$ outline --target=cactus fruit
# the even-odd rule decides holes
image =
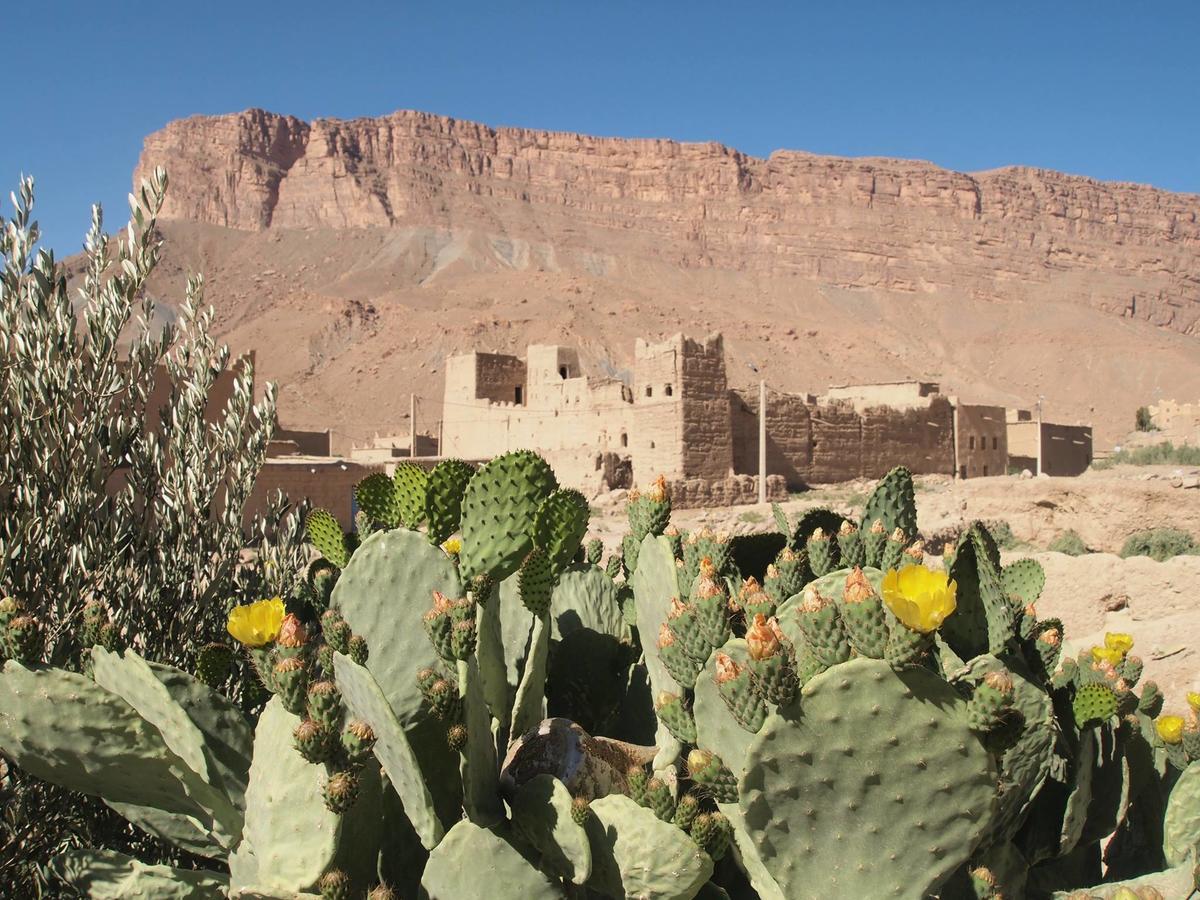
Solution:
[[[340,815],[344,814],[357,802],[359,791],[359,778],[357,774],[348,770],[343,770],[332,773],[327,780],[324,789],[323,794],[327,808],[332,812]]]
[[[751,733],[757,732],[765,721],[767,714],[767,710],[753,683],[752,675],[724,652],[718,651],[715,657],[716,666],[714,679],[721,697],[740,726]]]
[[[334,753],[334,746],[333,733],[312,719],[305,718],[295,729],[293,733],[295,748],[307,761],[316,764],[322,763],[332,760]]]
[[[682,795],[677,802],[672,822],[682,830],[689,832],[696,818],[704,811],[700,799],[696,794],[689,792]]]
[[[1117,700],[1113,690],[1104,684],[1090,683],[1081,686],[1077,689],[1072,707],[1077,726],[1082,728],[1091,723],[1103,722],[1117,713]]]
[[[226,681],[232,669],[234,658],[234,654],[228,645],[217,642],[210,642],[200,649],[196,658],[196,676],[204,683],[210,687],[216,689]]]
[[[685,588],[689,588],[700,572],[701,561],[707,558],[718,575],[725,575],[732,558],[732,546],[728,534],[723,532],[714,532],[706,527],[689,533],[683,541],[683,551],[684,573],[681,585]]]
[[[671,504],[668,490],[664,476],[660,475],[646,491],[631,490],[627,502],[627,514],[632,536],[639,545],[647,535],[662,535],[670,522]]]
[[[654,709],[660,722],[665,725],[675,738],[683,743],[696,743],[696,725],[692,714],[684,705],[679,695],[666,692],[661,692]]]
[[[1138,711],[1154,719],[1160,714],[1164,704],[1165,697],[1154,681],[1148,681],[1144,685],[1139,699]]]
[[[851,521],[847,520],[842,523],[837,535],[837,539],[842,565],[849,568],[861,568],[866,565],[866,551],[861,532]]]
[[[316,721],[326,728],[335,732],[339,729],[343,713],[341,693],[334,682],[329,680],[316,682],[309,687],[307,693],[307,709],[309,717]]]
[[[660,820],[667,822],[672,821],[675,810],[675,802],[669,786],[661,779],[653,776],[646,784],[643,796],[642,804],[653,811]]]
[[[454,723],[447,728],[446,735],[446,740],[447,746],[452,752],[461,753],[467,745],[468,733],[465,725],[458,723]]]
[[[795,651],[774,618],[767,619],[761,614],[756,614],[745,634],[749,658],[748,665],[756,693],[766,702],[778,706],[785,706],[791,703],[799,687],[799,682],[795,670]]]
[[[707,750],[696,748],[690,752],[687,758],[687,767],[689,776],[700,788],[710,794],[717,803],[736,803],[738,798],[737,782],[733,774],[724,764],[720,757]]]
[[[22,614],[14,616],[9,620],[5,628],[5,639],[7,656],[22,663],[39,662],[44,652],[45,639],[41,624],[34,616]]]
[[[604,550],[604,545],[602,540],[598,538],[593,538],[587,542],[585,550],[585,560],[589,565],[598,566],[602,561]]]
[[[1010,707],[1013,697],[1013,679],[1006,671],[993,671],[988,673],[977,687],[967,706],[967,722],[971,729],[980,732],[989,732],[999,727],[1004,719],[1005,710]]]
[[[704,663],[686,651],[678,640],[675,633],[667,622],[663,622],[656,642],[657,656],[672,678],[682,687],[689,688],[693,685]]]
[[[710,813],[702,813],[695,818],[689,830],[690,835],[700,848],[715,860],[721,859],[727,850],[732,839],[732,828],[727,818],[720,811]]]
[[[854,568],[846,579],[841,608],[841,617],[851,646],[859,655],[879,659],[883,659],[887,648],[889,632],[882,601],[875,589],[860,568]]]
[[[451,629],[450,639],[451,655],[454,660],[466,660],[475,652],[477,639],[476,624],[474,617],[470,617],[453,622]]]
[[[618,575],[622,574],[623,568],[623,556],[619,553],[611,554],[605,564],[605,572],[608,577],[615,581]]]
[[[367,723],[357,720],[352,720],[346,727],[341,736],[341,743],[348,760],[353,764],[361,764],[367,759],[376,740],[373,729]]]
[[[1053,673],[1057,667],[1062,649],[1062,634],[1060,630],[1052,627],[1036,633],[1035,645],[1044,673]]]
[[[347,873],[338,869],[332,869],[324,874],[319,880],[317,885],[321,900],[351,900],[354,896],[352,881]]]
[[[810,572],[806,553],[798,553],[786,546],[768,568],[763,583],[763,587],[777,607],[801,591]]]
[[[878,568],[884,571],[900,568],[904,559],[904,551],[907,546],[908,540],[903,530],[897,526],[890,534],[884,544]]]
[[[328,609],[321,616],[321,628],[324,639],[335,651],[345,654],[349,652],[349,642],[351,635],[351,629],[337,610]]]
[[[591,816],[590,802],[586,797],[580,796],[572,797],[571,808],[571,813],[572,821],[577,825],[585,828]]]
[[[864,554],[867,567],[880,568],[883,559],[884,549],[887,539],[887,532],[882,519],[873,519],[869,527],[864,524],[863,536]]]
[[[690,606],[694,611],[698,629],[709,649],[722,646],[731,635],[728,597],[711,560],[705,558],[700,561],[700,573],[693,588],[690,600]]]
[[[389,885],[381,883],[373,888],[367,895],[367,900],[398,900],[398,896],[395,892]]]
[[[810,568],[817,577],[821,577],[836,569],[836,547],[821,527],[817,527],[809,537],[805,547]]]
[[[423,614],[422,623],[436,653],[443,660],[455,660],[451,631],[453,627],[451,616],[452,603],[442,592],[434,590],[433,595],[433,606]]]
[[[531,614],[539,618],[545,617],[549,610],[554,578],[550,560],[546,553],[539,548],[534,548],[527,555],[519,570],[519,591],[522,603]]]
[[[647,786],[650,778],[642,766],[631,766],[626,773],[626,780],[630,797],[640,805],[644,805]]]
[[[460,697],[457,687],[451,682],[440,677],[430,685],[426,696],[435,717],[442,720],[448,720],[458,717],[460,704]]]
[[[813,655],[824,665],[832,666],[850,659],[851,648],[835,602],[821,593],[815,584],[809,584],[804,591],[801,603],[797,610],[799,626]]]
[[[308,673],[303,660],[297,657],[288,657],[277,661],[272,670],[272,682],[286,709],[290,712],[297,715],[303,712],[307,701]]]
[[[754,577],[750,576],[746,579],[738,590],[736,597],[731,603],[734,608],[742,611],[747,622],[753,621],[755,615],[773,616],[777,607],[777,603],[770,594],[765,591]],[[768,566],[768,578],[773,567]]]
[[[352,635],[348,641],[347,654],[354,662],[360,665],[366,665],[369,653],[366,639],[360,635]]]
[[[709,639],[701,626],[695,605],[685,603],[677,598],[673,598],[667,616],[667,623],[678,640],[678,643],[686,653],[702,664],[705,662],[716,645]]]

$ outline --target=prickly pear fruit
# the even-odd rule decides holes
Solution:
[[[305,718],[295,729],[293,733],[295,748],[307,761],[316,764],[329,761],[334,756],[334,743],[331,732],[312,719]]]
[[[841,564],[846,567],[860,568],[866,564],[866,552],[861,533],[849,520],[844,520],[840,528],[837,537],[841,560]]]
[[[806,552],[796,552],[786,546],[768,568],[764,579],[763,588],[775,603],[777,607],[801,591],[810,573]]]
[[[680,797],[676,806],[673,821],[675,825],[685,831],[689,831],[696,818],[702,811],[701,801],[694,793],[688,792]]]
[[[359,782],[358,777],[353,771],[343,770],[332,773],[327,780],[324,789],[324,796],[326,805],[329,810],[337,814],[343,814],[352,807],[358,798]]]
[[[880,568],[887,539],[886,529],[881,519],[875,519],[871,524],[868,530],[862,536],[864,547],[866,566]]]
[[[754,577],[750,576],[743,583],[739,589],[736,598],[731,605],[743,612],[747,622],[751,622],[757,614],[766,617],[773,616],[777,605],[774,599],[762,588]]]
[[[711,560],[705,558],[700,561],[700,574],[691,596],[691,605],[695,612],[697,625],[709,647],[721,647],[730,637],[731,633],[728,597]]]
[[[800,685],[795,670],[795,651],[774,618],[767,619],[761,614],[757,614],[746,633],[746,638],[749,655],[749,668],[756,693],[766,702],[779,706],[787,705],[792,701]]]
[[[629,796],[640,804],[644,804],[645,796],[649,778],[644,768],[640,766],[631,766],[626,773],[626,778],[629,789]]]
[[[691,713],[684,705],[681,697],[675,694],[664,692],[659,695],[655,710],[659,720],[664,724],[675,738],[681,742],[694,744],[697,736],[695,721]]]
[[[660,820],[669,822],[673,817],[675,810],[675,803],[668,785],[661,779],[654,777],[647,782],[643,797],[642,804],[653,811]]]
[[[433,713],[438,719],[447,720],[457,718],[460,698],[457,687],[451,682],[443,678],[438,678],[430,686],[426,697]]]
[[[1142,675],[1144,666],[1142,659],[1137,656],[1126,656],[1117,668],[1118,673],[1126,682],[1131,688],[1136,686]]]
[[[663,622],[656,643],[656,647],[660,660],[676,682],[685,688],[691,688],[695,683],[697,677],[704,663],[685,651],[668,623]]]
[[[341,695],[335,683],[331,681],[319,681],[310,686],[307,693],[307,708],[309,717],[313,719],[329,730],[335,732],[339,729],[343,712]]]
[[[678,639],[676,642],[684,652],[703,665],[716,645],[708,639],[701,627],[696,608],[674,597],[667,618],[667,624]]]
[[[228,645],[217,642],[210,642],[200,649],[196,658],[196,675],[198,679],[210,687],[215,689],[226,681],[229,676],[234,660],[234,655],[232,650]]]
[[[1013,684],[1011,676],[1006,671],[995,671],[987,674],[977,687],[967,706],[967,725],[973,730],[987,733],[999,727],[1003,720],[1004,711],[1011,706],[1013,695]]]
[[[342,870],[334,869],[325,873],[318,882],[317,886],[320,893],[321,900],[350,900],[353,896],[353,888],[351,878]]]
[[[1164,704],[1164,696],[1154,681],[1148,681],[1144,684],[1139,703],[1139,711],[1153,718],[1158,716],[1161,712]]]
[[[298,657],[288,657],[278,661],[274,666],[272,672],[272,679],[285,708],[290,712],[297,715],[301,714],[305,708],[308,683],[308,674],[303,660]]]
[[[433,594],[433,606],[423,614],[422,621],[433,648],[440,658],[447,660],[454,660],[451,632],[453,625],[451,614],[452,603],[445,595],[435,590]]]
[[[845,581],[841,617],[851,646],[862,656],[879,659],[885,658],[889,634],[887,620],[881,599],[860,568],[854,568]]]
[[[335,651],[345,654],[349,653],[349,641],[351,637],[351,629],[337,610],[329,609],[321,615],[321,628],[324,639]]]
[[[466,746],[468,735],[465,725],[456,722],[448,727],[446,735],[447,745],[450,750],[454,752],[462,752]]]
[[[591,815],[590,801],[585,797],[581,795],[572,798],[571,807],[571,815],[574,822],[581,827],[585,827],[587,822]]]
[[[706,750],[698,748],[690,752],[687,759],[688,772],[693,781],[712,796],[719,803],[737,803],[737,784],[733,773],[725,767],[720,757]]]
[[[719,651],[715,656],[716,670],[714,679],[721,697],[740,726],[751,733],[757,733],[766,720],[767,710],[753,683],[751,674],[728,655]]]
[[[719,812],[699,814],[692,824],[689,834],[699,847],[715,861],[723,857],[729,846],[732,836],[732,827],[724,815]]]
[[[593,538],[586,543],[585,558],[588,564],[593,565],[599,565],[603,556],[604,549],[604,545],[602,540],[598,538]]]
[[[893,569],[899,569],[904,559],[904,551],[908,543],[908,539],[903,530],[897,526],[887,538],[883,546],[879,568],[885,571]]]
[[[802,602],[797,612],[799,626],[814,656],[827,667],[849,660],[851,650],[844,627],[834,601],[820,593],[815,584],[809,584],[805,589]]]
[[[41,623],[32,615],[16,615],[9,620],[5,629],[5,635],[8,655],[21,663],[32,663],[41,661],[44,650],[45,639]]]
[[[361,666],[365,666],[369,655],[367,642],[363,636],[359,635],[352,635],[349,641],[348,648],[348,654],[352,661]]]
[[[349,761],[355,764],[361,764],[370,754],[376,739],[374,731],[367,723],[357,720],[352,720],[347,726],[341,738],[343,748]]]
[[[836,569],[836,550],[834,544],[825,533],[822,528],[818,527],[810,535],[806,544],[806,549],[809,565],[813,573],[819,578]]]

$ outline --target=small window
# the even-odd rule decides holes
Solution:
[[[655,449],[656,446],[654,441],[651,441],[650,443],[650,447],[651,449]]]
[[[628,447],[628,436],[626,432],[622,432],[620,436],[620,443],[621,447]]]
[[[960,473],[959,477],[962,479],[967,479],[967,467],[964,465],[960,465]]]
[[[992,442],[992,449],[997,451],[998,447],[998,437],[993,435]]]
[[[988,466],[984,464],[982,471],[983,477],[987,477],[989,473]]]
[[[559,371],[560,376],[563,380],[568,378],[568,368],[565,366],[560,366]]]
[[[975,449],[975,437],[970,435],[969,440],[969,449]]]
[[[515,403],[520,404],[523,402],[523,390],[522,386],[516,386],[514,393],[515,399]]]
[[[665,395],[668,396],[673,396],[673,387],[671,384],[667,384],[664,389]]]
[[[647,385],[645,389],[645,397],[652,397],[652,386]]]

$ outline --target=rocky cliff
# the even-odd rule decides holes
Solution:
[[[1200,332],[1200,196],[1174,194],[1139,185],[1106,183],[1044,170],[1014,167],[969,175],[925,163],[886,159],[844,159],[782,150],[762,160],[717,144],[686,144],[665,140],[628,140],[480,125],[417,112],[402,112],[376,119],[304,121],[252,109],[240,114],[179,120],[147,138],[135,179],[150,165],[167,164],[173,179],[168,217],[248,230],[401,227],[484,230],[490,238],[519,242],[524,258],[501,260],[511,265],[583,271],[620,278],[644,263],[802,278],[835,287],[910,292],[953,290],[979,299],[1018,300],[1047,295],[1192,334]]]
[[[1101,446],[1123,439],[1140,404],[1200,397],[1200,198],[1025,168],[964,175],[916,161],[835,158],[785,151],[760,160],[719,145],[616,139],[485,126],[410,111],[376,119],[311,122],[254,110],[240,114],[179,120],[147,138],[135,178],[159,163],[170,171],[164,264],[153,288],[163,298],[179,297],[187,272],[204,272],[219,332],[236,349],[257,348],[261,374],[280,382],[282,418],[289,425],[334,429],[359,439],[375,431],[407,434],[408,392],[418,393],[418,427],[436,434],[447,354],[475,349],[521,354],[530,342],[577,345],[587,372],[619,377],[629,369],[635,339],[723,331],[731,385],[821,393],[831,384],[922,377],[967,400],[1030,408],[1041,394],[1050,420],[1094,423]]]

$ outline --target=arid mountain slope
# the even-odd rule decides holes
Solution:
[[[167,165],[172,185],[164,222],[168,265],[160,289],[169,297],[187,270],[205,272],[223,333],[238,348],[257,347],[265,375],[281,380],[286,423],[332,426],[356,435],[392,428],[405,430],[409,389],[427,397],[418,424],[434,428],[444,355],[473,347],[518,351],[529,341],[579,343],[595,371],[621,371],[638,335],[724,330],[736,384],[754,380],[753,365],[777,388],[821,392],[832,382],[926,376],[972,399],[1028,406],[1044,393],[1048,416],[1095,422],[1101,444],[1125,433],[1136,406],[1160,397],[1200,397],[1200,197],[1023,168],[964,175],[919,162],[825,157],[787,151],[760,160],[719,145],[602,138],[486,126],[408,111],[377,119],[313,122],[252,110],[241,114],[180,120],[147,138],[135,180],[152,165]]]

